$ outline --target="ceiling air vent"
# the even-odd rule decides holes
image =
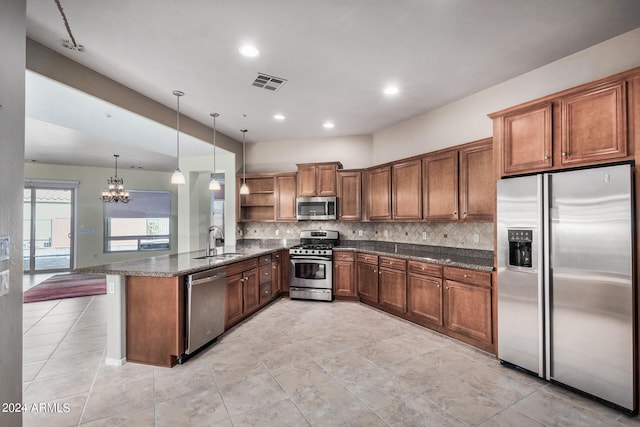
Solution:
[[[280,89],[288,80],[281,78],[269,75],[262,73],[258,73],[258,74],[254,81],[251,85],[271,91],[276,91]]]

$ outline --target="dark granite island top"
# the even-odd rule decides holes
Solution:
[[[198,251],[169,255],[164,255],[134,260],[125,261],[77,269],[76,272],[89,273],[96,273],[110,275],[135,276],[158,277],[175,277],[222,266],[252,258],[276,252],[285,248],[247,248],[225,247],[223,252],[219,249],[218,253],[229,254],[229,257],[211,257],[204,259],[196,259],[205,255],[205,251]]]

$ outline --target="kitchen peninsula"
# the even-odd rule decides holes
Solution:
[[[107,343],[106,364],[122,364],[126,361],[171,367],[179,361],[185,350],[185,277],[190,274],[220,267],[226,269],[225,331],[267,305],[288,289],[288,249],[281,240],[257,245],[241,245],[225,248],[223,255],[204,258],[204,251],[167,255],[84,268],[82,272],[106,274],[108,287]],[[490,276],[493,269],[493,257],[474,257],[474,251],[414,245],[374,242],[346,242],[336,250],[345,254],[374,257],[384,259],[385,255],[412,265],[424,265],[472,272]],[[393,314],[445,333],[444,329],[420,322],[409,315],[389,310]],[[492,335],[491,318],[488,318],[488,333],[490,342]],[[411,290],[407,296],[406,288],[403,293],[411,306]],[[385,305],[379,306],[363,299],[365,303],[386,310]],[[489,292],[489,316],[491,316],[491,297]],[[478,346],[491,351],[487,346]]]

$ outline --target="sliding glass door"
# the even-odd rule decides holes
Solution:
[[[50,188],[35,186],[29,186],[24,189],[23,268],[26,273],[65,271],[73,269],[74,249],[73,227],[74,221],[73,215],[74,211],[75,188]]]

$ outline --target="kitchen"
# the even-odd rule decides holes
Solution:
[[[365,168],[384,163],[391,159],[406,158],[448,146],[452,146],[486,137],[491,135],[490,123],[481,125],[482,131],[475,130],[457,125],[460,115],[453,114],[442,120],[440,128],[432,128],[433,133],[441,129],[453,134],[442,141],[443,146],[426,149],[413,142],[423,139],[433,139],[423,124],[435,120],[435,116],[424,115],[402,126],[383,130],[372,137],[347,137],[331,139],[320,149],[312,149],[313,141],[289,144],[276,142],[273,151],[258,144],[250,144],[248,159],[256,159],[254,171],[259,172],[263,169],[260,163],[271,158],[273,164],[277,164],[277,152],[295,151],[296,163],[308,163],[320,159],[326,161],[340,160],[349,168]],[[469,116],[487,121],[486,114],[573,86],[584,81],[589,81],[637,66],[632,55],[625,55],[612,65],[609,71],[590,71],[591,78],[569,76],[565,69],[570,69],[588,59],[598,48],[569,59],[564,59],[568,64],[560,62],[540,71],[541,74],[525,76],[519,81],[509,83],[519,89],[514,90],[507,84],[502,88],[497,88],[484,94],[480,93],[466,103],[450,106],[449,111],[464,115],[465,110],[470,111],[483,110]],[[487,234],[485,228],[469,233],[444,232],[446,225],[424,225],[425,229],[418,229],[414,236],[421,236],[423,231],[435,235],[437,239],[444,239],[445,234],[451,237],[458,236],[464,240],[469,234],[471,243],[475,244],[473,235],[478,233],[480,250],[492,240],[492,230]],[[258,238],[276,238],[274,230],[253,225],[244,226],[243,232]],[[384,240],[385,234],[384,226],[363,223],[363,237]],[[635,36],[631,34],[614,42],[612,46],[603,46],[599,48],[607,52],[617,50],[616,46],[628,48]],[[568,81],[561,82],[556,80],[551,83],[544,79],[545,73],[556,74],[552,70],[559,70],[559,75],[564,76]],[[398,144],[384,144],[385,138],[389,141],[398,140],[406,140],[407,144],[401,147],[402,153],[397,153]],[[407,233],[394,225],[385,230],[393,235]],[[499,101],[478,102],[482,99],[494,99],[497,93],[503,94]],[[327,157],[332,149],[345,155]],[[273,171],[291,170],[290,166],[283,168],[275,167]],[[323,157],[317,155],[318,151],[326,151]],[[284,227],[279,233],[286,234],[288,228]],[[381,147],[375,150],[368,148],[372,146]],[[455,242],[449,245],[455,246],[460,242]],[[355,225],[356,236],[359,227]],[[446,107],[439,112],[444,114]]]

